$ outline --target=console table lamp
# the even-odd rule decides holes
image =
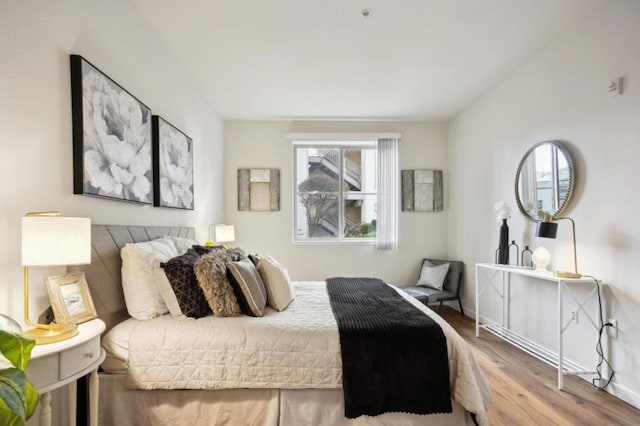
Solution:
[[[24,333],[35,340],[37,344],[51,343],[72,337],[77,334],[77,326],[73,324],[39,324],[31,322],[29,318],[29,267],[40,266],[73,265],[89,264],[91,260],[91,220],[87,218],[63,217],[56,211],[27,213],[22,219],[22,254],[24,297],[24,309],[25,323],[32,328]]]
[[[536,230],[536,236],[539,237],[556,239],[558,224],[553,221],[558,220],[569,220],[572,224],[573,247],[574,255],[574,272],[557,271],[553,273],[558,277],[563,278],[580,278],[583,276],[577,272],[577,257],[575,225],[574,220],[568,217],[553,217],[550,215],[545,215],[543,221],[538,222]]]

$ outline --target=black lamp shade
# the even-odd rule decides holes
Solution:
[[[557,234],[558,224],[553,222],[541,221],[537,223],[536,236],[537,237],[550,238],[555,239]]]

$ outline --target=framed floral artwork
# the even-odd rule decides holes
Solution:
[[[153,115],[152,119],[153,135],[153,160],[154,206],[167,207],[194,210],[193,160],[193,146],[192,139],[159,116]]]
[[[72,103],[74,183],[74,193],[148,204],[152,203],[151,109],[144,104],[82,57],[78,55],[70,55]]]

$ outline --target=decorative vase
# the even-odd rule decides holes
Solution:
[[[520,256],[519,247],[515,242],[515,240],[512,240],[510,245],[508,249],[509,259],[515,261],[515,266],[519,266],[519,258]],[[515,253],[510,253],[512,252],[512,248],[515,248]]]
[[[521,258],[521,265],[525,267],[532,267],[532,251],[530,250],[528,245],[525,245],[525,249],[522,251]]]
[[[498,248],[496,254],[496,264],[509,264],[509,228],[507,223],[507,219],[502,219],[502,223],[499,230],[499,243]]]

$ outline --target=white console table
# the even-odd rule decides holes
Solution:
[[[76,425],[76,382],[79,378],[91,373],[89,386],[90,402],[90,426],[97,426],[98,394],[98,378],[97,371],[99,366],[105,358],[105,354],[100,345],[100,335],[105,329],[105,323],[98,318],[79,325],[77,335],[68,339],[53,343],[39,344],[34,347],[31,354],[31,359],[26,369],[27,377],[41,395],[39,406],[40,411],[39,426],[47,426],[51,424],[51,391],[68,384],[69,394],[68,406],[70,419],[69,424]],[[85,424],[86,420],[80,423]]]
[[[563,357],[563,336],[568,327],[573,323],[570,317],[566,322],[563,313],[563,299],[565,295],[570,296],[577,305],[576,313],[583,312],[598,333],[599,331],[599,314],[596,322],[585,308],[585,304],[592,298],[597,298],[598,285],[593,278],[585,277],[576,279],[556,277],[552,272],[541,272],[530,269],[514,267],[513,266],[477,263],[476,270],[476,337],[479,337],[480,328],[483,328],[558,369],[558,389],[563,390],[563,375],[596,374],[596,371],[590,371]],[[558,354],[526,338],[515,333],[509,329],[509,299],[510,279],[512,275],[524,276],[557,284],[557,332]],[[480,324],[480,297],[487,288],[492,288],[502,299],[501,324],[494,323]],[[587,287],[591,290],[585,298],[580,301],[571,289],[576,286]],[[501,283],[496,282],[497,277],[501,277]]]

